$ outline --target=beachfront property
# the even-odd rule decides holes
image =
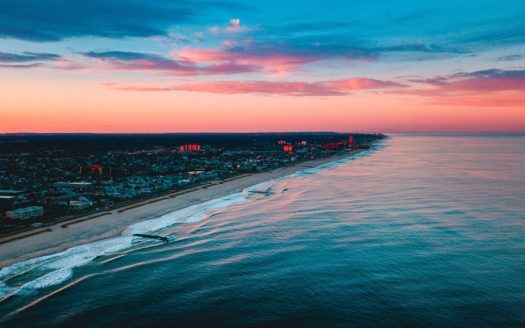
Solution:
[[[154,138],[150,136],[134,136],[122,143],[123,136],[70,136],[77,144],[62,139],[46,141],[46,137],[37,136],[33,144],[30,137],[24,136],[30,142],[18,143],[10,141],[0,151],[0,183],[0,218],[0,235],[12,233],[36,223],[46,224],[58,219],[64,220],[93,212],[108,210],[129,202],[146,199],[219,179],[271,170],[303,161],[328,157],[335,151],[351,149],[357,145],[365,145],[379,137],[368,134],[355,135],[331,133],[313,133],[293,134],[214,134],[171,135]],[[79,142],[86,147],[78,147]]]

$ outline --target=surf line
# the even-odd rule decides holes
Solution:
[[[30,303],[10,313],[9,316],[19,313],[28,309],[49,298],[63,291],[68,288],[77,284],[87,279],[100,274],[101,273],[93,273],[95,274],[90,274],[73,281],[66,285],[42,297],[37,299]]]

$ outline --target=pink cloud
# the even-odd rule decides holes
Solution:
[[[477,77],[473,78],[449,82],[442,87],[442,90],[451,92],[462,91],[493,91],[516,90],[525,90],[525,78],[511,77]]]
[[[403,85],[394,82],[363,78],[349,78],[347,79],[322,81],[316,82],[302,82],[286,81],[282,82],[260,81],[227,81],[205,82],[194,82],[180,83],[168,86],[156,86],[141,84],[122,85],[112,84],[105,84],[105,86],[115,90],[134,91],[186,91],[201,92],[230,95],[233,94],[268,94],[288,96],[337,96],[346,95],[354,91],[403,87]]]
[[[245,26],[241,26],[241,22],[239,18],[234,18],[229,21],[229,25],[226,29],[227,32],[239,32],[245,30]]]
[[[525,74],[521,75],[518,72],[517,76],[505,76],[506,71],[497,71],[497,75],[492,76],[486,75],[467,74],[468,78],[448,77],[443,77],[439,78],[439,83],[434,84],[433,88],[420,88],[405,90],[398,90],[392,91],[395,93],[407,94],[422,97],[432,104],[456,106],[525,106],[525,98],[523,94],[525,90]]]
[[[220,34],[231,33],[244,32],[249,30],[250,29],[246,26],[241,24],[241,20],[238,18],[233,18],[229,20],[228,25],[224,26],[213,26],[208,28],[208,31],[212,34]]]
[[[395,82],[378,80],[374,79],[362,78],[350,78],[346,79],[334,80],[327,82],[335,89],[347,91],[372,89],[389,88],[395,87],[399,88],[404,86],[400,84]]]
[[[254,51],[235,51],[197,48],[186,48],[171,54],[177,57],[188,61],[203,64],[207,64],[217,62],[231,62],[246,66],[259,67],[259,70],[273,74],[286,74],[295,68],[301,65],[318,61],[323,59],[322,57],[309,55],[295,55],[276,53],[265,51],[256,52]]]

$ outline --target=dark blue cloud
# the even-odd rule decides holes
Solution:
[[[424,77],[408,79],[411,82],[426,84],[436,86],[444,86],[448,84],[452,81],[475,78],[480,79],[505,79],[509,78],[514,79],[525,79],[525,70],[515,70],[493,69],[482,70],[469,72],[461,72],[443,76],[438,76],[430,78],[422,78]]]
[[[71,37],[91,36],[117,38],[130,37],[143,37],[159,35],[165,35],[168,28],[174,25],[190,22],[200,15],[209,13],[219,9],[239,9],[240,5],[230,3],[226,1],[154,0],[54,0],[47,1],[35,0],[2,0],[0,10],[0,37],[20,39],[34,41],[56,41]]]
[[[35,53],[31,52],[15,53],[8,53],[0,52],[0,63],[21,63],[39,61],[52,61],[60,59],[61,57],[60,55],[48,53]]]
[[[525,78],[525,70],[513,70],[491,69],[482,70],[471,72],[461,73],[457,73],[451,76],[453,77],[466,77],[489,78]]]
[[[262,33],[253,33],[253,41],[249,45],[228,49],[231,52],[246,52],[259,56],[280,54],[289,56],[308,57],[324,59],[337,58],[360,60],[376,60],[386,55],[396,53],[413,53],[421,55],[435,55],[454,56],[465,53],[465,51],[452,47],[442,46],[434,44],[428,44],[420,42],[406,43],[394,43],[387,45],[378,45],[366,41],[354,39],[343,33],[327,33],[323,36],[313,35],[307,35],[295,36],[279,39],[279,36],[269,36]]]
[[[0,64],[0,68],[33,68],[42,66],[42,63],[32,63],[28,64]]]
[[[147,69],[154,70],[177,71],[181,73],[187,72],[188,73],[192,72],[191,67],[188,67],[176,61],[156,54],[135,52],[117,51],[105,51],[97,52],[94,51],[82,53],[84,56],[110,62],[114,64],[115,68],[128,69]]]
[[[103,51],[99,52],[95,51],[90,51],[92,52],[87,52],[81,53],[85,56],[105,60],[103,59],[120,60],[128,61],[139,60],[166,61],[168,61],[168,59],[156,54],[146,53],[133,52],[123,51]]]
[[[162,71],[171,74],[183,76],[204,75],[211,75],[234,74],[251,72],[259,70],[257,66],[237,64],[232,62],[208,65],[203,66],[191,61],[183,60],[176,60],[155,54],[149,53],[118,51],[103,51],[99,52],[90,52],[82,53],[84,56],[104,61],[110,64],[112,69],[131,70],[156,71]]]

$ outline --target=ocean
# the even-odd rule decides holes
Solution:
[[[73,248],[67,251],[15,264],[0,270],[0,326],[12,327],[266,327],[525,327],[525,135],[446,135],[396,134],[358,155],[257,185],[240,192],[133,225],[119,237]],[[152,233],[170,237],[167,243],[133,237],[132,233]]]

